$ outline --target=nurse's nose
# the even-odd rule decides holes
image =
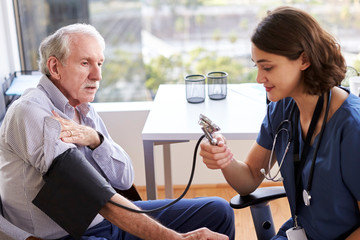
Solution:
[[[260,71],[258,70],[256,78],[256,82],[260,84],[261,84],[267,81],[266,78],[265,74],[260,73]]]

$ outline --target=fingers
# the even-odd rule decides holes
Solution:
[[[51,111],[54,116],[60,118],[60,115],[54,110]]]
[[[78,124],[71,120],[67,119],[66,119],[62,117],[56,112],[55,111],[55,110],[52,111],[53,115],[53,118],[59,121],[62,126],[62,128],[69,128],[72,126],[77,126]],[[67,130],[69,129],[65,129]]]
[[[204,164],[210,169],[222,169],[229,165],[233,159],[233,154],[229,148],[225,144],[225,142],[223,138],[217,138],[219,142],[216,146],[211,145],[208,141],[203,141],[200,145],[200,155],[203,159]]]
[[[221,147],[226,145],[226,140],[224,136],[218,133],[215,133],[215,137],[217,140],[217,146],[220,146]]]
[[[225,154],[219,155],[214,155],[214,157],[203,157],[203,163],[210,169],[222,169],[226,167],[232,162],[233,158],[233,155],[230,151],[229,153],[224,155]]]
[[[60,122],[61,128],[61,130],[59,138],[65,142],[74,142],[74,141],[78,136],[79,129],[80,125],[71,120],[63,118],[54,110],[52,110],[53,118]]]
[[[73,130],[63,130],[62,132],[61,130],[60,137],[61,138],[72,138],[72,139],[76,137],[75,131]]]
[[[99,136],[96,130],[95,130],[90,127],[83,125],[79,124],[72,120],[63,118],[54,110],[52,111],[53,117],[53,118],[60,122],[60,126],[61,124],[61,129],[59,138],[64,142],[69,143],[73,143],[85,146],[89,146],[92,150],[93,149],[100,145],[101,141]]]
[[[229,239],[226,235],[214,232],[204,227],[205,228],[201,228],[188,233],[183,234],[184,238],[188,240],[227,240]]]

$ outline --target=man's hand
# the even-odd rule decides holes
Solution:
[[[201,228],[191,232],[183,234],[181,235],[183,236],[185,240],[228,240],[229,238],[225,235],[219,233],[213,232],[206,228]]]
[[[93,128],[79,124],[74,121],[62,118],[54,111],[52,111],[52,112],[54,116],[53,118],[57,120],[61,124],[61,128],[60,139],[64,142],[69,143],[73,143],[84,146],[88,146],[92,149],[94,149],[102,143],[98,134]]]

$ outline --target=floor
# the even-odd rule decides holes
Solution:
[[[237,194],[235,191],[226,184],[211,184],[207,185],[192,185],[185,197],[190,198],[202,196],[219,196],[229,201]],[[254,227],[252,220],[251,213],[249,207],[244,209],[234,209],[235,216],[236,232],[236,240],[244,239],[255,240],[257,239]],[[276,231],[277,231],[282,224],[290,217],[289,205],[286,198],[270,201],[270,205],[272,213]],[[174,197],[177,197],[181,195],[184,189],[184,186],[174,186]],[[141,196],[144,201],[146,198],[146,192],[145,187],[139,186],[137,188]],[[159,186],[158,191],[158,198],[164,198],[164,188]],[[265,182],[260,186],[265,187],[274,184]]]

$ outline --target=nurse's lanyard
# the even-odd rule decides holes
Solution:
[[[304,146],[302,151],[301,158],[299,158],[299,134],[298,127],[299,115],[299,111],[295,111],[295,126],[294,149],[293,153],[294,157],[294,169],[296,189],[295,210],[295,227],[297,227],[297,211],[299,200],[301,197],[301,191],[305,206],[310,206],[311,195],[310,195],[317,153],[319,149],[321,140],[324,132],[328,115],[330,103],[331,96],[331,92],[329,90],[327,98],[327,103],[325,112],[319,136],[318,141],[315,148],[312,160],[310,172],[307,185],[307,188],[302,190],[302,173],[310,147],[310,143],[316,126],[319,118],[322,111],[324,99],[324,95],[320,96],[316,106],[305,140]]]

